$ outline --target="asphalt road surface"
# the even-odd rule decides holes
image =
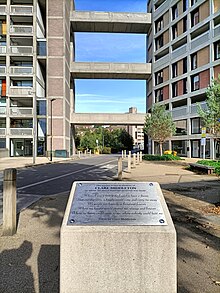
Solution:
[[[18,212],[22,209],[27,207],[41,198],[45,196],[52,196],[66,192],[69,192],[74,181],[82,181],[113,180],[117,175],[117,163],[118,155],[104,155],[95,157],[71,161],[65,161],[61,163],[42,165],[19,169],[17,175],[17,208]],[[1,171],[0,176],[0,225],[2,222],[2,210],[3,206],[2,195],[3,183],[2,185],[3,176]]]

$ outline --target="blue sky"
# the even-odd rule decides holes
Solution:
[[[138,108],[138,112],[145,112],[146,86],[145,81],[125,80],[75,80],[76,94],[76,112],[97,112],[120,113],[127,112],[129,107],[133,106]],[[117,34],[95,33],[75,33],[75,45],[76,61],[107,62],[146,62],[146,36],[134,34]],[[75,0],[75,10],[83,10],[125,12],[146,12],[146,0]]]

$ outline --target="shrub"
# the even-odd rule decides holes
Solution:
[[[144,155],[143,158],[144,160],[153,161],[168,161],[177,160],[181,160],[181,158],[177,156],[175,156],[171,154],[166,154],[168,155],[161,155],[163,156],[157,155]]]
[[[111,147],[104,147],[102,150],[102,154],[111,154]]]
[[[220,175],[220,161],[212,160],[200,160],[198,161],[197,162],[197,163],[202,165],[211,166],[215,168],[214,172],[218,175]]]

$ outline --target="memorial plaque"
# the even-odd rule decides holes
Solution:
[[[157,187],[155,184],[147,182],[125,182],[117,183],[109,182],[91,183],[81,182],[76,184],[76,187],[72,203],[67,225],[167,225],[164,213],[161,205]]]

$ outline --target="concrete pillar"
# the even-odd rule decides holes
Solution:
[[[133,163],[132,168],[136,168],[136,154],[134,152],[133,157]]]
[[[118,180],[122,180],[122,159],[120,156],[118,159]]]
[[[16,232],[16,178],[17,170],[13,168],[9,169],[5,169],[4,171],[3,190],[3,235],[7,236],[11,236],[15,234]]]
[[[128,171],[130,174],[131,170],[131,157],[129,153],[128,158]]]

